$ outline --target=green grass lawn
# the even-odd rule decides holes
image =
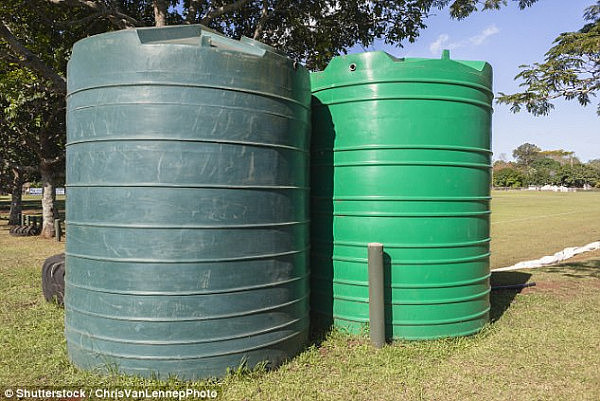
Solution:
[[[538,285],[518,293],[514,291],[494,292],[492,296],[492,322],[479,334],[471,337],[423,342],[398,341],[380,350],[372,349],[367,338],[338,332],[315,334],[312,344],[301,354],[277,370],[238,371],[219,381],[192,383],[193,387],[215,386],[219,391],[219,399],[236,400],[600,400],[600,253],[566,263],[560,267],[494,274],[493,281],[499,283],[535,281]],[[165,382],[116,375],[104,377],[74,369],[68,362],[63,334],[63,310],[43,300],[40,287],[40,265],[45,258],[63,249],[64,244],[32,237],[10,237],[4,220],[0,225],[1,276],[0,287],[0,385],[112,387],[161,387]],[[492,221],[493,249],[492,267],[499,267],[553,253],[567,246],[582,245],[600,239],[600,193],[566,193],[494,192]],[[167,384],[169,388],[184,388],[189,385],[171,379]]]
[[[491,262],[492,268],[507,266],[526,260],[552,254],[567,247],[584,245],[590,242],[600,240],[600,192],[590,192],[562,193],[525,191],[498,191],[493,193],[492,210],[492,255]]]

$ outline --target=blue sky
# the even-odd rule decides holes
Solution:
[[[436,15],[429,18],[425,29],[415,43],[405,43],[403,48],[377,43],[365,50],[383,50],[397,57],[439,57],[443,48],[451,49],[451,58],[469,60],[486,60],[494,67],[494,92],[512,93],[518,89],[518,83],[512,79],[519,71],[518,65],[541,61],[555,38],[562,32],[579,30],[583,25],[583,11],[593,0],[540,0],[536,5],[521,11],[514,3],[498,11],[479,12],[459,22],[450,18],[447,10],[436,11]],[[525,112],[513,114],[506,105],[494,104],[493,127],[493,149],[495,160],[504,154],[508,159],[512,159],[512,150],[524,142],[533,143],[546,150],[557,149],[573,150],[582,161],[600,158],[600,119],[596,114],[597,97],[586,107],[581,107],[577,101],[554,101],[555,109],[547,116],[535,117]],[[363,48],[355,48],[350,52],[361,52]]]

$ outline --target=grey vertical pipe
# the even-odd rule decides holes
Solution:
[[[385,343],[385,323],[384,300],[384,281],[383,258],[383,245],[380,243],[368,243],[368,269],[369,291],[369,311],[370,339],[376,348],[381,348]]]
[[[56,241],[60,242],[61,241],[62,231],[61,233],[60,219],[55,219],[54,222],[55,235]]]

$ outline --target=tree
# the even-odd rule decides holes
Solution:
[[[432,10],[448,7],[452,16],[461,19],[479,9],[499,9],[507,0],[484,0],[482,7],[479,0],[352,0],[341,2],[337,0],[27,0],[3,0],[0,4],[0,56],[10,68],[1,76],[0,80],[14,84],[8,99],[11,105],[13,131],[26,140],[27,146],[39,157],[39,168],[44,187],[43,206],[44,221],[42,236],[54,235],[53,217],[57,216],[54,206],[54,185],[63,168],[65,135],[64,98],[66,91],[66,62],[75,41],[93,34],[130,27],[190,23],[200,23],[232,37],[248,36],[283,50],[312,69],[323,68],[332,57],[357,44],[367,46],[377,39],[400,45],[403,40],[414,41],[425,24],[425,19]],[[13,82],[7,72],[33,74],[33,78],[24,82]],[[514,0],[523,9],[538,0]],[[26,93],[25,97],[18,96],[20,92]]]
[[[597,171],[588,165],[582,164],[577,164],[573,165],[563,165],[559,172],[559,176],[560,184],[569,187],[576,187],[580,188],[586,185],[595,186],[600,178]]]
[[[599,172],[600,174],[600,159],[591,159],[593,160],[589,160],[587,164],[593,169]]]
[[[532,162],[531,167],[532,170],[528,178],[528,185],[537,185],[541,186],[550,184],[553,185],[561,184],[557,176],[562,164],[551,158],[545,157],[540,157]],[[540,151],[540,155],[546,153]]]
[[[77,37],[67,30],[61,30],[45,22],[48,18],[55,17],[54,7],[40,0],[32,0],[25,3],[8,0],[0,3],[0,56],[2,65],[0,69],[0,96],[5,106],[2,111],[4,130],[3,135],[12,136],[4,144],[16,147],[15,152],[27,152],[35,158],[44,188],[42,200],[44,224],[42,230],[43,237],[50,237],[54,235],[54,218],[58,216],[54,203],[55,194],[54,186],[58,178],[64,174],[65,104],[64,94],[66,89],[64,74],[67,59],[72,43]]]
[[[576,99],[581,105],[586,106],[591,102],[591,97],[600,91],[600,0],[585,10],[584,19],[587,23],[578,31],[563,33],[555,39],[553,47],[545,54],[545,62],[519,66],[523,70],[514,78],[524,80],[519,86],[526,89],[521,92],[508,95],[501,92],[497,102],[511,105],[511,110],[516,113],[524,107],[529,112],[535,115],[547,115],[553,107],[552,100],[558,98],[569,100]],[[596,112],[600,115],[600,101]]]
[[[2,160],[5,171],[9,171],[13,174],[11,213],[9,224],[17,224],[17,217],[20,210],[21,188],[26,179],[37,177],[40,173],[45,191],[42,199],[44,220],[53,222],[45,225],[46,229],[53,228],[54,218],[58,217],[57,211],[54,207],[54,185],[58,177],[64,174],[64,144],[62,132],[64,132],[64,101],[62,97],[39,90],[36,76],[26,70],[17,68],[10,71],[0,71],[0,105],[4,106],[0,109],[0,136],[2,140]],[[55,112],[50,116],[45,115],[48,107],[56,107]],[[46,236],[53,235],[47,232]]]
[[[540,151],[540,155],[554,160],[563,165],[568,163],[572,165],[576,163],[580,163],[580,160],[575,156],[575,152],[571,151],[566,151],[562,149],[557,150],[552,150]]]
[[[7,127],[6,120],[3,115],[3,105],[0,98],[0,192],[6,192],[11,194],[11,200],[8,225],[15,225],[20,224],[19,214],[22,212],[22,186],[28,180],[36,177],[37,170],[35,157],[18,144],[14,143],[16,135],[10,135],[10,127]]]
[[[31,174],[38,170],[34,167],[38,162],[31,153],[26,151],[14,130],[10,119],[6,114],[11,105],[4,93],[2,86],[3,81],[0,79],[0,192],[6,192],[11,194],[11,200],[8,225],[16,225],[20,223],[19,216],[22,210],[22,187],[26,179],[30,178]],[[7,73],[8,69],[8,63],[4,60],[0,58],[0,77]]]
[[[514,188],[521,187],[525,185],[526,181],[525,177],[522,172],[514,168],[507,167],[496,171],[493,175],[493,186],[498,187]]]
[[[513,150],[513,156],[517,159],[517,163],[496,161],[493,167],[493,180],[494,186],[501,186],[510,187],[530,185],[560,185],[569,187],[600,186],[600,159],[592,160],[585,164],[580,162],[574,152],[561,149],[557,150],[542,150],[534,144],[526,143]]]
[[[253,38],[283,50],[312,69],[323,68],[332,57],[357,44],[368,46],[375,40],[383,40],[387,43],[399,45],[405,40],[412,42],[418,37],[420,30],[426,27],[425,20],[432,10],[448,8],[452,17],[461,19],[480,9],[497,9],[506,4],[506,0],[404,0],[351,0],[342,2],[338,0],[45,0],[64,10],[76,10],[84,14],[76,21],[60,21],[64,24],[86,24],[99,20],[109,21],[112,30],[138,26],[200,23],[234,38],[245,36]],[[527,7],[539,0],[512,0],[522,8]]]
[[[507,162],[503,160],[495,160],[492,167],[494,172],[495,172],[508,167],[512,167],[513,163],[511,162]]]
[[[19,143],[18,136],[10,132],[11,128],[7,118],[3,114],[6,105],[0,96],[0,192],[7,192],[11,194],[11,200],[8,225],[16,225],[20,223],[19,216],[22,210],[22,187],[26,180],[37,178],[37,161],[34,154],[30,153]]]
[[[541,150],[540,148],[533,144],[525,143],[514,149],[512,154],[515,159],[519,165],[524,167],[526,171],[533,161],[537,159]]]
[[[563,163],[560,162],[555,159],[548,157],[540,157],[532,162],[532,167],[536,169],[540,169],[557,170],[560,168]],[[541,155],[547,154],[547,151],[541,151],[540,154]],[[569,153],[574,153],[573,151]]]
[[[587,164],[589,168],[593,170],[595,174],[598,178],[595,185],[596,188],[600,188],[600,159],[594,159],[589,161]]]
[[[17,164],[13,164],[4,159],[0,166],[0,192],[4,191],[11,194],[11,201],[9,213],[8,225],[16,225],[20,224],[19,216],[22,211],[22,192],[23,184],[34,177],[37,172],[36,168],[32,166],[22,166]]]

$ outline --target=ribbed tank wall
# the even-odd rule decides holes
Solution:
[[[473,334],[489,320],[489,233],[491,100],[492,71],[486,62],[451,61],[446,55],[440,60],[417,59],[396,59],[381,51],[334,58],[325,70],[311,75],[313,97],[312,174],[312,310],[340,326],[359,331],[368,323],[367,243],[380,241],[384,246],[386,329],[389,338],[424,339]]]
[[[66,269],[66,337],[70,359],[81,368],[119,371],[146,376],[177,376],[187,379],[224,375],[227,368],[267,361],[274,365],[294,355],[305,343],[308,333],[308,146],[310,95],[308,71],[273,49],[249,39],[233,41],[197,25],[162,28],[144,28],[101,34],[76,43],[68,70],[67,220]]]

